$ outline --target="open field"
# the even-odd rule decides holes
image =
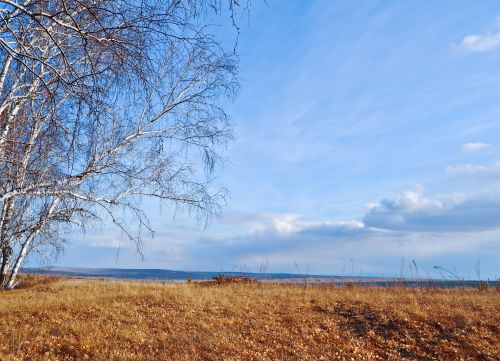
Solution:
[[[500,294],[498,290],[410,288],[373,288],[278,285],[261,283],[214,285],[191,283],[160,283],[40,278],[30,277],[24,288],[0,293],[0,359],[5,360],[71,360],[75,359],[108,360],[295,360],[378,359],[382,360],[411,359],[463,359],[500,360]]]

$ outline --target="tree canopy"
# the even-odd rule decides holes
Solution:
[[[219,151],[232,137],[231,121],[221,105],[222,98],[234,96],[238,87],[234,49],[226,49],[210,30],[209,15],[226,7],[232,22],[238,5],[237,1],[93,0],[0,0],[0,214],[1,286],[12,289],[20,266],[29,252],[40,247],[59,249],[63,246],[63,231],[72,226],[82,226],[107,216],[140,249],[141,229],[151,229],[139,202],[142,197],[152,197],[176,206],[185,206],[206,215],[218,211],[225,192],[211,187],[211,174],[220,162]],[[116,212],[125,210],[136,222],[138,231],[133,231]],[[204,171],[200,177],[197,164],[204,164]]]

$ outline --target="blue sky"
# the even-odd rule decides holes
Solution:
[[[83,235],[70,235],[70,247],[54,264],[68,266],[160,268],[190,270],[235,270],[258,271],[263,264],[271,272],[304,272],[328,274],[400,275],[401,264],[415,260],[422,274],[438,277],[432,266],[441,265],[467,278],[477,278],[473,264],[480,260],[482,277],[500,278],[500,60],[500,7],[497,1],[386,2],[336,1],[285,1],[269,0],[268,5],[254,0],[249,25],[244,24],[239,42],[241,90],[237,99],[226,106],[235,123],[236,139],[225,152],[228,162],[216,182],[227,187],[231,194],[222,216],[205,228],[184,214],[175,214],[153,203],[145,202],[156,236],[144,240],[144,260],[134,254],[133,249],[119,232],[105,225]],[[410,277],[410,268],[405,266],[405,274]]]

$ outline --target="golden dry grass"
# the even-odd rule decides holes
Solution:
[[[261,284],[232,284],[203,287],[196,284],[167,284],[96,280],[50,279],[31,281],[30,287],[0,293],[0,359],[5,360],[222,360],[362,360],[434,359],[451,360],[465,359],[500,360],[499,317],[500,295],[498,291],[387,288],[342,288]]]

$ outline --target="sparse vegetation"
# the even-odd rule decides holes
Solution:
[[[496,360],[500,359],[499,326],[500,293],[496,290],[417,288],[382,288],[278,285],[253,282],[211,282],[212,287],[199,287],[200,282],[182,283],[154,283],[99,280],[36,278],[30,275],[19,289],[0,293],[1,324],[0,329],[0,359],[5,360],[74,360],[295,360],[372,359],[386,360],[409,359],[465,359]]]
[[[241,276],[236,276],[220,274],[221,275],[216,276],[211,280],[206,281],[198,282],[198,285],[218,285],[239,284],[255,284],[259,282],[259,281],[253,278],[246,276],[247,275]]]

